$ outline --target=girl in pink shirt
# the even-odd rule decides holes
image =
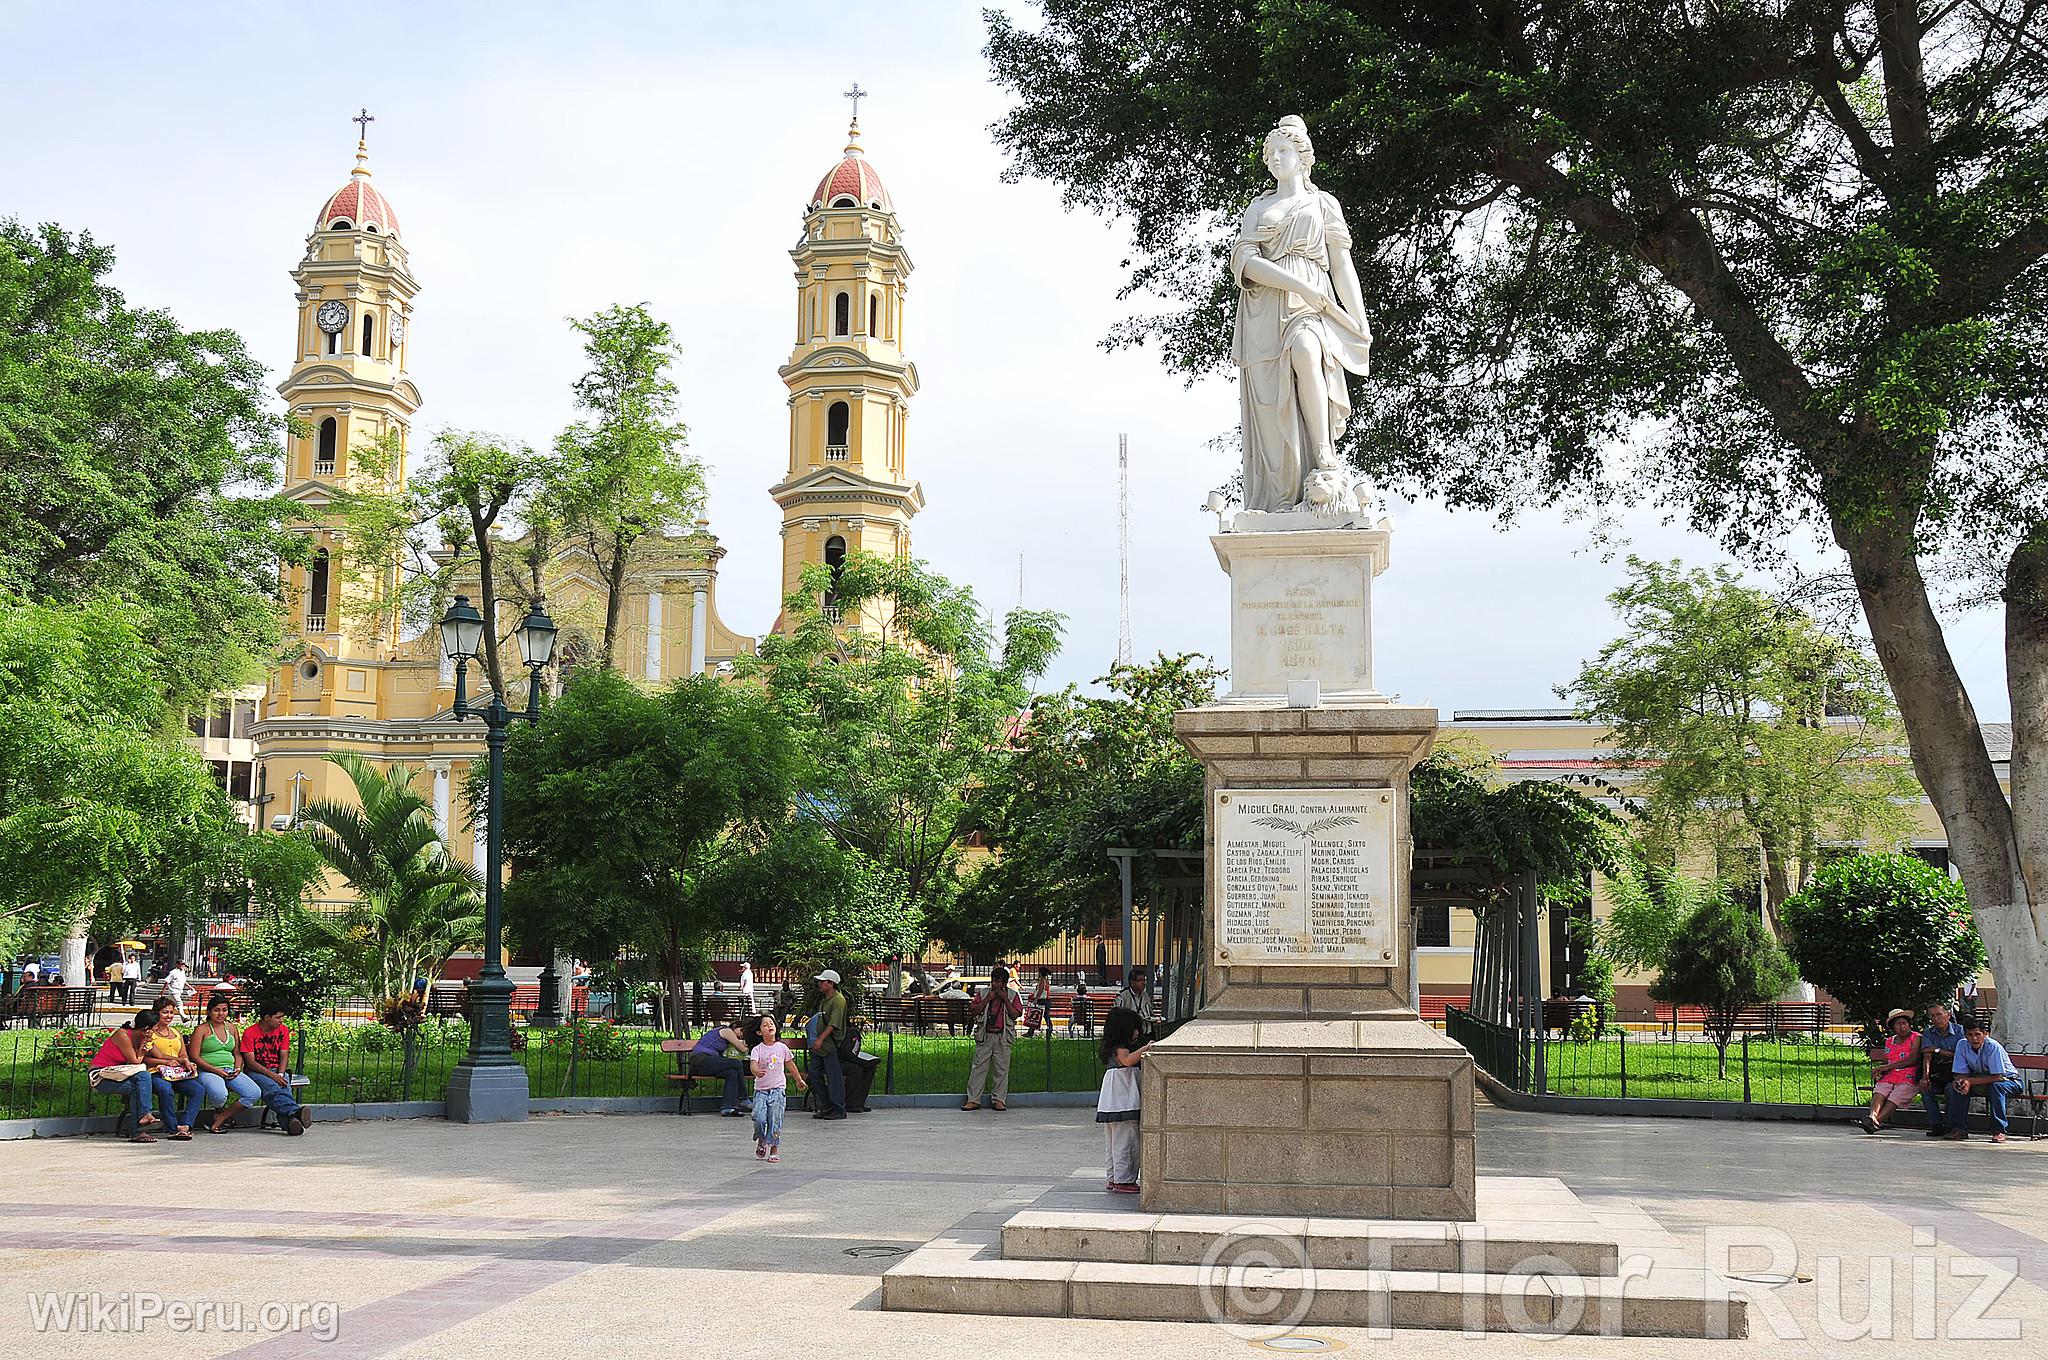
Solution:
[[[789,1048],[778,1040],[776,1021],[771,1017],[762,1017],[759,1028],[760,1040],[750,1051],[749,1058],[755,1085],[753,1115],[756,1138],[756,1157],[779,1163],[779,1145],[786,1107],[787,1085],[793,1080],[800,1091],[808,1089]]]

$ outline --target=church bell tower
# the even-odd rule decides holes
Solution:
[[[412,304],[417,291],[395,209],[373,184],[365,138],[371,116],[364,111],[353,171],[345,184],[325,198],[292,277],[297,289],[293,362],[279,387],[295,424],[287,442],[283,494],[301,508],[300,528],[314,540],[308,563],[286,568],[290,612],[287,631],[302,640],[301,654],[282,669],[273,693],[289,696],[290,711],[374,717],[378,697],[371,685],[352,690],[335,685],[339,660],[384,663],[397,643],[398,618],[364,608],[376,594],[396,584],[384,579],[395,567],[350,564],[330,506],[337,490],[368,477],[392,484],[403,482],[411,418],[422,400],[408,374]]]
[[[834,566],[855,551],[907,558],[910,550],[910,519],[923,507],[923,493],[906,468],[907,417],[918,383],[916,368],[904,356],[905,298],[912,265],[890,197],[860,144],[855,85],[855,115],[841,159],[819,181],[805,210],[802,238],[791,252],[797,271],[795,349],[779,373],[789,389],[790,429],[787,475],[769,492],[782,512],[783,596],[796,591],[803,566],[814,563]]]

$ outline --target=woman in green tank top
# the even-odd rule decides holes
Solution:
[[[206,1106],[222,1105],[216,1116],[200,1125],[213,1133],[224,1133],[243,1101],[259,1100],[261,1092],[254,1080],[243,1071],[239,1048],[241,1036],[229,1019],[229,998],[216,994],[209,999],[205,1022],[195,1028],[187,1042],[187,1055],[198,1071]]]

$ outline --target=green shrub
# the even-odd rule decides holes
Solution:
[[[1913,855],[1853,855],[1824,866],[1782,909],[1788,944],[1805,977],[1841,1000],[1850,1018],[1862,1025],[1866,1043],[1881,1040],[1882,1016],[1894,1006],[1919,1011],[1932,1002],[1950,998],[1959,984],[1984,964],[1984,950],[1972,923],[1964,886]]]

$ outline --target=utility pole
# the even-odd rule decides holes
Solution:
[[[1119,633],[1117,659],[1121,664],[1130,664],[1132,660],[1129,563],[1130,547],[1130,502],[1128,464],[1128,435],[1120,433],[1118,459],[1118,493],[1120,592]]]

